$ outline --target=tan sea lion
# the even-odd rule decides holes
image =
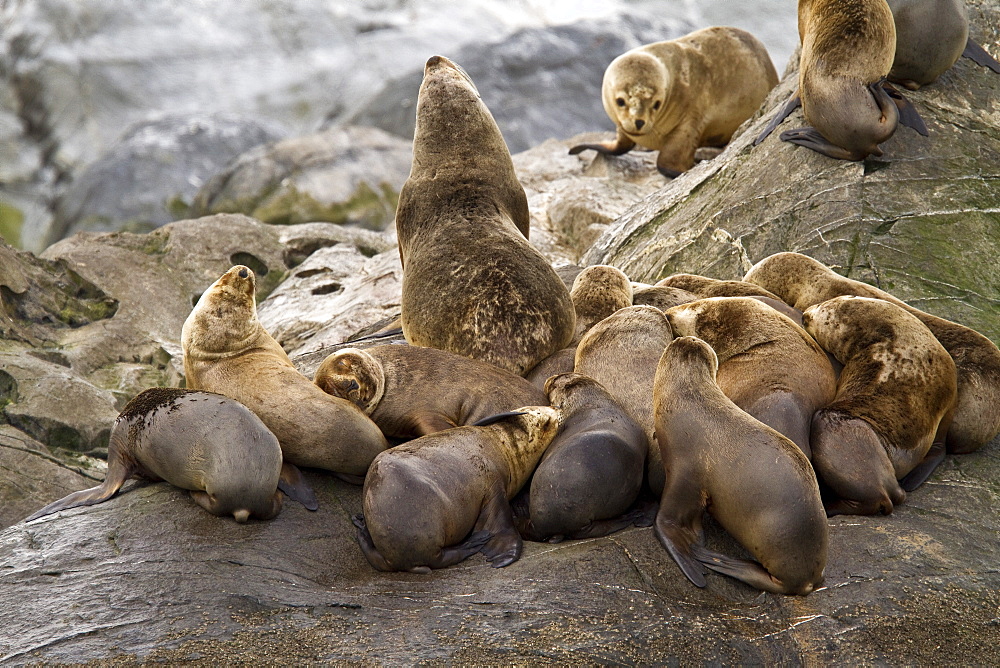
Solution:
[[[576,372],[589,376],[602,385],[643,429],[651,444],[653,431],[652,392],[656,365],[664,348],[673,338],[671,327],[664,313],[652,306],[632,306],[618,311],[597,324],[583,337],[577,349],[574,368]],[[658,450],[650,447],[647,462],[647,475],[650,489],[658,496],[662,487],[663,475]]]
[[[772,593],[807,595],[821,585],[827,556],[828,530],[815,474],[807,459],[791,441],[741,410],[723,394],[716,383],[717,358],[709,344],[694,337],[678,337],[666,348],[656,370],[654,395],[656,438],[668,474],[653,531],[690,581],[701,588],[707,585],[702,565]],[[702,545],[702,514],[706,510],[761,563],[736,559],[710,551]]]
[[[776,294],[787,303],[801,310],[841,295],[852,295],[882,299],[902,307],[926,325],[954,359],[958,376],[958,397],[953,420],[947,435],[947,450],[954,453],[968,453],[976,450],[1000,433],[1000,381],[1000,349],[988,338],[967,327],[924,312],[910,306],[886,292],[866,283],[844,277],[820,262],[802,254],[789,252],[772,255],[758,262],[743,279],[758,284]]]
[[[445,57],[435,56],[427,61],[418,98],[412,170],[400,193],[395,221],[403,270],[401,313],[403,335],[411,344],[437,348],[484,361],[522,375],[546,357],[570,344],[576,320],[567,288],[545,258],[528,241],[528,213],[526,195],[516,177],[510,155],[496,123],[466,73]]]
[[[827,503],[828,514],[888,514],[905,499],[906,493],[927,478],[944,456],[943,435],[951,419],[956,396],[956,375],[954,361],[930,331],[914,316],[895,304],[879,299],[843,295],[806,309],[803,318],[807,331],[843,364],[835,401],[815,414],[812,429],[813,461],[818,476],[839,498]],[[940,447],[931,450],[936,440]]]
[[[713,297],[667,309],[666,314],[676,336],[695,336],[709,343],[717,355],[719,365],[716,382],[725,395],[743,410],[793,441],[806,456],[810,458],[810,429],[814,412],[833,401],[837,390],[836,374],[826,354],[808,334],[790,319],[752,297]]]
[[[545,540],[553,537],[584,538],[603,536],[631,525],[634,518],[623,515],[637,498],[642,486],[649,439],[645,432],[596,380],[577,373],[565,373],[549,378],[545,385],[550,405],[560,411],[562,418],[559,432],[546,450],[531,479],[528,496],[529,522],[522,534],[534,540]]]
[[[46,506],[29,517],[28,521],[65,509],[101,503],[115,496],[126,481],[136,475],[154,481],[164,481],[189,491],[193,500],[215,516],[232,515],[240,524],[252,517],[265,520],[275,517],[281,509],[281,494],[277,489],[282,463],[281,450],[277,439],[257,416],[237,401],[215,393],[171,388],[153,388],[144,391],[128,402],[112,426],[108,450],[108,469],[104,482],[96,487],[76,492]]]
[[[296,465],[321,468],[344,475],[350,480],[360,482],[374,456],[389,446],[378,427],[351,402],[329,395],[297,371],[283,349],[264,329],[257,318],[254,274],[248,267],[238,265],[231,268],[201,296],[182,328],[183,362],[187,386],[192,389],[202,389],[226,395],[242,403],[258,415],[279,440],[285,461]]]
[[[613,60],[605,72],[602,87],[602,101],[607,114],[617,127],[616,141],[608,143],[576,145],[569,150],[572,155],[590,149],[609,155],[622,155],[638,145],[658,152],[657,169],[666,176],[675,177],[694,166],[696,149],[705,146],[722,146],[728,143],[736,129],[755,112],[778,81],[777,74],[764,45],[749,33],[734,27],[709,27],[674,40],[645,45],[624,53]]]
[[[432,568],[444,568],[481,551],[495,568],[511,564],[520,556],[522,541],[514,526],[509,502],[531,474],[559,427],[558,410],[547,407],[528,407],[489,426],[463,426],[431,434],[389,449],[375,458],[363,487],[363,514],[355,517],[359,543],[370,564],[377,570],[427,573]]]
[[[860,160],[869,155],[882,156],[882,151],[878,145],[892,137],[900,121],[926,136],[927,130],[916,111],[885,79],[892,66],[896,43],[896,34],[892,14],[885,0],[798,0],[798,26],[801,43],[799,86],[797,91],[754,143],[759,144],[784,118],[801,104],[806,121],[810,126],[782,132],[780,138],[837,159]]]
[[[802,323],[800,311],[786,304],[774,294],[754,284],[743,281],[717,279],[691,274],[681,273],[672,275],[658,282],[656,286],[679,288],[694,294],[700,298],[723,297],[752,297],[764,303],[790,318],[798,325]]]
[[[570,294],[576,315],[576,328],[573,341],[578,343],[581,337],[595,324],[620,309],[632,306],[633,291],[629,278],[618,268],[607,265],[595,265],[584,268],[575,278]]]
[[[545,394],[522,377],[487,363],[432,348],[388,344],[364,349],[344,348],[328,356],[315,371],[314,382],[327,393],[351,401],[373,420],[388,438],[409,439],[457,426],[472,424],[484,418],[527,405],[544,405],[548,403]]]
[[[698,295],[683,289],[664,286],[649,286],[633,292],[633,305],[648,305],[663,310],[685,303],[699,299]]]

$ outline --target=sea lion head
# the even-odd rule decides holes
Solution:
[[[605,73],[603,88],[605,109],[610,117],[629,135],[635,137],[642,136],[650,132],[664,107],[669,83],[669,75],[663,63],[652,55],[641,51],[624,53],[612,61]]]
[[[380,363],[371,355],[363,350],[352,348],[345,348],[330,355],[321,363],[314,376],[314,382],[327,393],[351,401],[369,415],[374,411],[384,394],[385,386],[385,373]]]
[[[813,290],[814,284],[826,277],[841,278],[833,269],[814,259],[803,254],[791,252],[780,252],[767,257],[759,261],[748,271],[743,280],[757,285],[772,293],[784,302],[801,310],[813,304],[802,303],[803,297]]]
[[[570,295],[576,314],[577,331],[576,336],[580,337],[592,326],[620,309],[632,306],[633,291],[630,280],[620,269],[607,265],[594,265],[584,269],[575,278]]]
[[[233,352],[241,350],[260,333],[261,327],[256,315],[255,275],[248,267],[236,264],[202,294],[182,328],[182,345],[184,350],[213,354]]]
[[[654,387],[659,386],[661,382],[661,371],[672,375],[693,376],[700,369],[709,375],[714,383],[719,364],[717,355],[710,345],[702,339],[692,336],[681,336],[674,339],[665,349],[658,366]]]
[[[549,399],[551,406],[562,411],[566,411],[570,409],[574,397],[578,392],[587,388],[600,385],[597,381],[590,377],[583,374],[572,372],[568,372],[550,376],[544,384],[544,390]]]

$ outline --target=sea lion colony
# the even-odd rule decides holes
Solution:
[[[523,538],[542,540],[599,536],[631,525],[650,526],[690,582],[705,587],[708,569],[729,575],[765,591],[805,595],[821,586],[827,550],[826,514],[888,512],[932,473],[945,452],[971,452],[1000,433],[996,411],[981,410],[1000,401],[1000,351],[990,340],[962,326],[918,311],[874,287],[845,278],[809,257],[785,252],[763,259],[738,282],[679,273],[651,287],[633,283],[613,266],[590,267],[578,275],[571,291],[529,243],[525,201],[503,139],[468,75],[445,57],[429,59],[418,99],[413,171],[401,195],[396,221],[404,276],[401,323],[406,342],[333,353],[310,383],[257,321],[253,271],[235,265],[203,294],[181,333],[188,391],[159,389],[128,405],[113,429],[107,481],[47,506],[28,519],[110,498],[130,475],[161,478],[192,490],[193,498],[212,513],[268,519],[281,509],[276,487],[313,510],[316,502],[294,465],[323,468],[363,486],[364,515],[355,517],[361,551],[375,569],[426,572],[482,552],[496,568],[519,557]],[[757,561],[722,556],[702,545],[701,522],[706,509]],[[802,0],[799,11],[807,25],[819,10]],[[679,115],[675,101],[651,106]],[[874,96],[882,81],[864,82]],[[205,405],[223,406],[207,418]]]

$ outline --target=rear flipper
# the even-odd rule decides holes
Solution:
[[[486,531],[490,537],[480,550],[494,568],[504,567],[516,561],[520,556],[523,546],[522,538],[514,526],[513,515],[502,485],[496,481],[491,492],[485,502],[475,527],[475,532]]]
[[[970,37],[967,42],[966,48],[961,55],[972,60],[978,65],[987,67],[997,73],[1000,73],[1000,63],[995,59],[981,46],[975,42]]]
[[[334,472],[333,475],[337,478],[345,482],[356,485],[363,485],[365,480],[365,475],[357,475],[344,473]]]
[[[801,100],[797,90],[788,100],[757,138],[753,142],[753,146],[757,146],[769,136],[779,124],[797,108],[801,106]]]
[[[457,563],[481,551],[491,537],[490,533],[486,531],[473,531],[463,542],[453,546],[446,547],[442,549],[438,558],[428,564],[432,568],[443,568]]]
[[[653,524],[659,507],[658,503],[646,500],[638,502],[628,511],[617,517],[608,519],[591,521],[589,524],[574,532],[567,534],[567,538],[576,539],[595,538],[605,536],[632,526],[647,527]]]
[[[390,565],[384,557],[380,554],[375,546],[369,532],[363,514],[357,514],[352,517],[352,523],[358,528],[357,539],[359,544],[364,555],[372,567],[379,571],[386,572],[390,572],[398,570]]]
[[[899,123],[916,131],[923,136],[928,136],[928,130],[924,122],[916,109],[908,99],[897,89],[887,82],[883,82],[882,87],[892,100],[896,106],[899,113]]]
[[[298,502],[310,511],[318,510],[318,502],[313,491],[304,478],[300,470],[294,465],[286,461],[282,463],[281,471],[278,484],[278,488],[291,499]]]
[[[123,463],[114,438],[109,446],[108,468],[105,480],[98,486],[72,493],[61,499],[47,505],[38,511],[27,517],[25,521],[29,521],[66,509],[97,504],[105,501],[116,495],[122,486],[133,474],[138,472],[138,466],[127,466]]]
[[[696,536],[693,530],[683,528],[671,520],[658,515],[654,527],[654,534],[672,557],[686,577],[696,586],[702,588],[706,586],[705,569],[693,555],[691,549],[693,545],[697,545]]]
[[[831,143],[812,127],[804,127],[783,132],[780,136],[780,140],[800,145],[827,156],[836,159],[855,161],[862,160],[865,156],[860,153],[856,153]]]
[[[935,442],[928,451],[924,459],[913,469],[899,481],[902,488],[905,492],[910,492],[914,490],[924,483],[937,467],[944,460],[945,454],[945,444],[942,442]]]
[[[699,544],[693,544],[690,551],[699,562],[713,571],[730,576],[758,589],[772,593],[781,594],[797,594],[774,577],[757,562],[733,558],[712,551]]]

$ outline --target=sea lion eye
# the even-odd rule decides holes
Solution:
[[[616,104],[620,107],[624,107],[625,105],[625,100],[620,97],[616,99]]]
[[[661,103],[660,101],[656,101],[655,103],[654,101],[653,110],[655,111],[659,109],[661,105]]]

